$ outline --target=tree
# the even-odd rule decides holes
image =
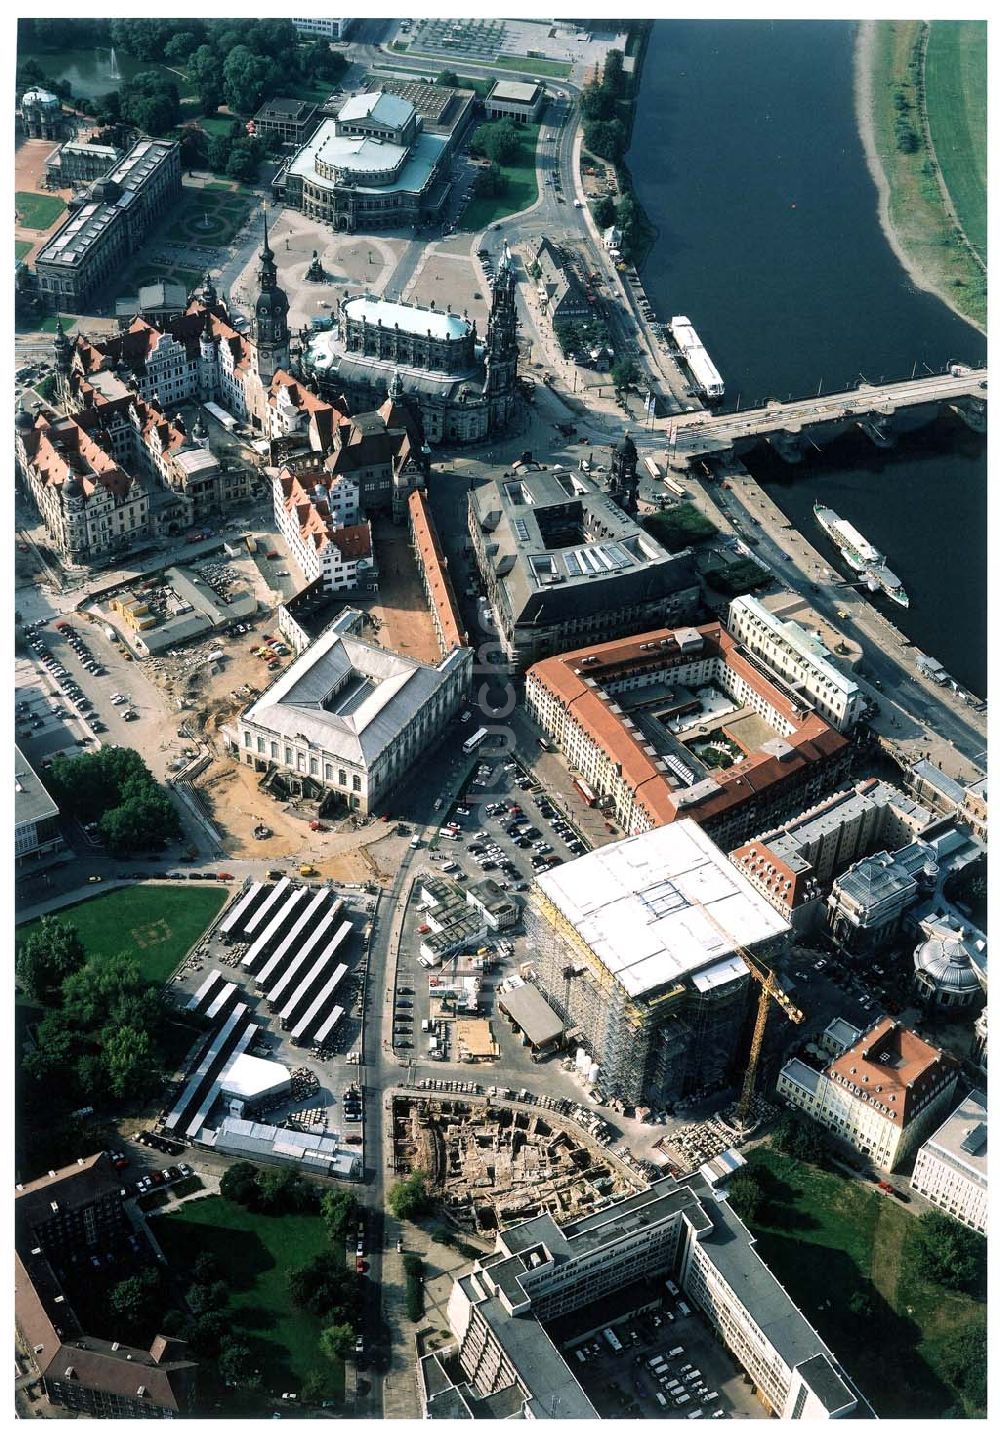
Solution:
[[[80,1030],[89,1031],[111,1022],[117,1024],[126,1007],[130,1015],[135,1016],[134,1001],[146,995],[153,1006],[159,1008],[159,998],[142,977],[137,961],[126,953],[119,953],[100,962],[90,963],[70,975],[63,984],[62,1005],[66,1018]],[[141,1020],[140,1025],[145,1029],[147,1022]],[[154,1025],[157,1017],[150,1017]]]
[[[208,136],[204,130],[194,124],[183,126],[180,134],[181,156],[181,163],[184,168],[190,170],[196,167],[202,167],[206,164],[208,152]]]
[[[239,1161],[230,1166],[224,1173],[220,1182],[220,1194],[226,1199],[249,1208],[253,1208],[257,1199],[259,1170],[251,1162]]]
[[[15,967],[17,981],[31,999],[48,1004],[59,1000],[64,981],[84,965],[86,954],[76,928],[70,924],[50,916],[43,916],[37,928],[30,932],[16,952]]]
[[[487,167],[480,169],[476,177],[475,186],[477,194],[490,197],[502,194],[508,186],[508,177],[496,161],[491,161]]]
[[[261,1169],[257,1177],[256,1209],[271,1214],[308,1212],[317,1209],[319,1194],[317,1188],[291,1169]]]
[[[615,224],[617,211],[614,201],[608,195],[602,195],[592,205],[592,211],[595,223],[600,229],[605,229]]]
[[[359,1204],[353,1193],[344,1190],[330,1189],[323,1194],[320,1205],[320,1212],[332,1245],[339,1245],[345,1240],[349,1230],[355,1225],[360,1208]]]
[[[164,49],[164,58],[171,64],[183,65],[198,47],[198,37],[192,30],[185,30],[173,36],[168,40]]]
[[[231,1318],[222,1309],[206,1311],[190,1324],[187,1338],[194,1354],[204,1357],[213,1357],[218,1355],[223,1342],[230,1330]]]
[[[624,152],[626,136],[625,129],[621,121],[616,119],[585,122],[584,129],[584,144],[591,153],[614,162],[618,161]]]
[[[796,1158],[816,1163],[822,1160],[826,1152],[826,1143],[818,1127],[806,1118],[801,1118],[786,1112],[778,1122],[773,1135],[774,1143],[779,1151]]]
[[[187,76],[197,89],[201,108],[207,114],[212,114],[222,101],[222,87],[220,79],[220,62],[218,56],[211,46],[202,43],[189,58],[186,69]]]
[[[236,113],[251,114],[257,110],[269,87],[273,87],[276,69],[271,61],[253,53],[244,43],[234,47],[226,57],[223,67],[223,92],[227,105]]]
[[[393,1184],[386,1197],[386,1204],[391,1213],[398,1219],[415,1219],[427,1213],[432,1207],[432,1199],[427,1189],[425,1173],[417,1169],[409,1176]]]
[[[163,1077],[149,1033],[129,1026],[106,1027],[101,1035],[104,1063],[111,1093],[119,1099],[127,1096],[140,1100],[153,1094],[162,1082]]]
[[[208,1284],[195,1283],[187,1291],[187,1304],[196,1315],[204,1315],[221,1312],[228,1303],[228,1286],[224,1280],[216,1280]]]
[[[162,135],[177,124],[180,116],[178,91],[176,85],[159,71],[143,71],[123,83],[120,90],[121,112],[124,119],[145,133],[156,135]]]
[[[986,1402],[987,1350],[987,1327],[985,1313],[968,1325],[956,1328],[945,1334],[938,1342],[938,1357],[940,1370],[945,1377],[970,1403],[977,1411],[985,1409]]]
[[[158,1321],[163,1285],[159,1267],[149,1266],[133,1276],[129,1277],[113,1286],[108,1297],[109,1306],[117,1319],[132,1333],[140,1335]]]
[[[759,1172],[747,1165],[738,1169],[730,1179],[728,1187],[728,1198],[731,1207],[744,1223],[751,1224],[759,1214],[765,1199],[765,1193]]]
[[[434,83],[439,86],[456,88],[459,84],[459,76],[454,70],[446,69],[439,72],[436,77]]]
[[[323,1329],[319,1338],[319,1348],[323,1355],[331,1361],[342,1361],[347,1358],[354,1348],[354,1327],[347,1323],[340,1323],[331,1325]]]
[[[612,380],[616,389],[622,392],[627,392],[640,379],[640,370],[635,361],[630,358],[626,357],[617,360],[612,367],[611,374]]]
[[[218,1358],[217,1368],[220,1377],[226,1385],[242,1390],[251,1392],[259,1388],[261,1382],[259,1370],[256,1366],[254,1357],[249,1346],[238,1337],[231,1336],[223,1340]]]
[[[624,56],[622,51],[611,49],[605,58],[604,72],[601,83],[604,90],[614,96],[618,96],[623,93],[626,85],[623,69]]]
[[[222,1272],[218,1259],[212,1251],[203,1251],[198,1255],[193,1264],[191,1273],[195,1281],[202,1283],[210,1283],[221,1278]]]
[[[474,131],[470,144],[470,153],[491,159],[500,165],[511,162],[517,157],[521,141],[517,127],[510,120],[505,119],[481,125]]]
[[[917,1271],[926,1278],[949,1290],[973,1291],[985,1280],[986,1244],[985,1239],[938,1210],[930,1210],[919,1218],[913,1250],[913,1258]]]
[[[615,108],[614,97],[598,83],[593,82],[584,88],[580,97],[580,111],[585,121],[601,121],[613,118]]]
[[[304,1266],[292,1271],[287,1279],[292,1302],[322,1319],[336,1317],[342,1320],[355,1314],[360,1306],[360,1281],[357,1273],[346,1268],[341,1253],[322,1252]]]

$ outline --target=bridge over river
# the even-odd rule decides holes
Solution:
[[[987,371],[956,366],[946,374],[876,385],[864,383],[848,391],[785,402],[771,402],[762,408],[717,414],[700,410],[675,417],[667,427],[668,456],[672,468],[683,469],[690,461],[704,456],[725,454],[737,457],[765,439],[786,462],[799,462],[809,446],[819,448],[857,428],[879,448],[891,447],[899,433],[924,426],[944,411],[954,412],[975,432],[985,432],[987,409]]]

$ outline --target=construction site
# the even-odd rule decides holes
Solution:
[[[426,1174],[430,1191],[440,1199],[444,1214],[463,1231],[487,1235],[532,1216],[547,1213],[560,1224],[579,1218],[641,1188],[642,1182],[579,1132],[553,1118],[552,1114],[526,1110],[489,1100],[482,1102],[405,1094],[392,1097],[393,1166],[401,1174],[418,1169]]]

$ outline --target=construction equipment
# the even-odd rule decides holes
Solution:
[[[799,1025],[804,1019],[804,1013],[798,1009],[776,981],[773,974],[760,966],[743,947],[737,946],[736,950],[761,988],[743,1088],[737,1110],[737,1121],[742,1128],[746,1126],[751,1102],[754,1092],[756,1073],[764,1037],[770,1000],[776,1000],[790,1021]]]

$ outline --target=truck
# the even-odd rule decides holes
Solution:
[[[119,635],[113,626],[109,624],[103,624],[102,628],[105,635],[112,644],[118,645],[121,641]]]
[[[302,864],[299,868],[299,875],[303,877],[313,877],[318,875],[318,871],[312,864]]]

